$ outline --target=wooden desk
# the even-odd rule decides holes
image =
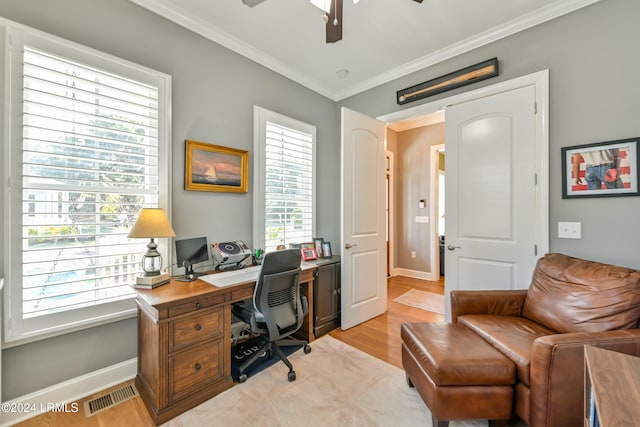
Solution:
[[[640,372],[640,358],[638,357],[591,346],[585,346],[585,427],[596,425],[596,420],[592,418],[591,405],[595,404],[599,426],[603,427],[620,426],[637,426],[640,419]]]
[[[136,386],[154,421],[158,425],[207,400],[232,386],[231,367],[231,304],[252,297],[255,281],[219,288],[200,280],[181,282],[174,280],[153,290],[136,290],[138,313],[138,373],[136,379]],[[308,318],[313,320],[313,273],[318,267],[306,265],[301,274],[301,292],[307,296],[309,304]],[[313,340],[313,321],[305,321],[302,333],[309,341]]]

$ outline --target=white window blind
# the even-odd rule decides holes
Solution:
[[[24,48],[23,134],[23,314],[25,318],[119,299],[132,295],[130,284],[140,270],[139,254],[144,252],[143,242],[129,242],[126,236],[130,223],[143,206],[158,205],[158,89],[28,47]]]
[[[159,155],[167,150],[160,145],[160,135],[166,133],[164,99],[168,77],[137,80],[127,76],[128,66],[121,67],[122,74],[113,71],[114,65],[102,68],[104,57],[85,62],[76,59],[73,48],[66,56],[64,48],[47,50],[48,40],[38,43],[46,48],[30,45],[26,36],[14,69],[21,78],[19,97],[21,148],[19,152],[21,193],[12,196],[12,204],[22,209],[12,209],[13,245],[19,252],[12,251],[13,281],[11,296],[13,312],[11,329],[16,339],[46,330],[59,329],[100,318],[104,320],[124,307],[119,301],[127,302],[128,308],[133,295],[131,285],[141,270],[141,259],[147,241],[127,239],[127,234],[142,207],[157,207],[166,199],[167,179],[160,176],[169,172]],[[92,59],[94,55],[79,55],[83,59]],[[146,75],[131,71],[131,75]]]
[[[261,158],[257,162],[263,166],[259,172],[260,178],[257,188],[259,203],[258,211],[262,221],[258,226],[264,235],[259,236],[256,243],[267,251],[273,250],[280,245],[287,246],[292,243],[312,242],[315,226],[314,213],[315,193],[315,127],[263,110],[260,115],[264,119],[259,125],[261,129],[258,143],[260,147],[256,151]]]

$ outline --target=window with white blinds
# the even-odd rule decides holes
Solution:
[[[165,114],[167,76],[152,72],[127,72],[133,65],[112,59],[107,60],[110,66],[103,68],[105,57],[94,53],[78,55],[46,40],[26,36],[20,46],[19,59],[14,65],[13,79],[20,71],[19,105],[13,105],[21,121],[19,153],[14,153],[14,162],[20,155],[21,194],[12,196],[14,233],[12,243],[19,248],[11,262],[13,282],[19,283],[20,293],[12,286],[12,305],[21,316],[22,324],[13,328],[20,336],[38,332],[44,323],[60,328],[97,317],[103,319],[130,306],[133,295],[131,285],[141,270],[141,259],[147,241],[127,239],[127,234],[142,207],[157,207],[166,197],[168,180],[160,176],[169,172],[159,155],[167,153],[160,140],[168,118]]]
[[[254,246],[262,248],[267,251],[274,250],[280,245],[288,246],[292,243],[311,242],[314,235],[315,225],[315,127],[256,107],[258,135],[254,152],[258,153],[255,192],[257,203],[257,211],[260,221],[255,228],[263,235],[254,237]]]

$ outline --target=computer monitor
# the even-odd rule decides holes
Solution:
[[[177,240],[175,242],[177,263],[178,267],[185,267],[185,278],[193,279],[197,276],[193,269],[193,265],[202,262],[208,261],[209,259],[208,246],[206,237],[200,237],[196,238]]]

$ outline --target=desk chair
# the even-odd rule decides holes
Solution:
[[[241,383],[247,380],[247,375],[243,372],[266,352],[272,358],[274,351],[289,368],[288,380],[293,381],[297,378],[292,365],[282,351],[280,346],[304,345],[304,351],[306,355],[312,350],[307,341],[291,339],[286,339],[302,326],[304,316],[308,311],[307,297],[301,296],[299,286],[301,255],[300,251],[296,249],[270,252],[265,255],[263,260],[254,291],[252,307],[242,302],[233,305],[232,310],[235,315],[248,324],[252,333],[262,335],[265,339],[264,345],[247,360],[239,369],[239,379]]]

